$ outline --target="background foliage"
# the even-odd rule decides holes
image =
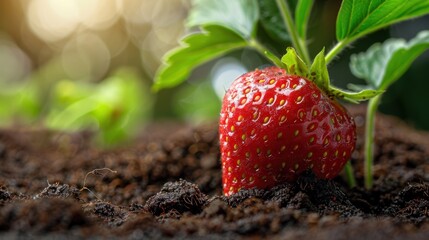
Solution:
[[[254,12],[236,12],[232,15],[226,13],[233,8],[222,8],[226,4],[247,4],[249,1],[212,1],[212,5],[198,5],[200,1],[194,1],[197,7],[225,9],[225,15],[218,19],[219,15],[202,17],[190,14],[190,0],[133,0],[125,1],[79,0],[66,2],[51,0],[20,0],[16,1],[0,1],[0,125],[5,128],[11,125],[40,126],[65,130],[91,129],[99,133],[100,142],[109,145],[126,138],[150,122],[157,122],[171,119],[195,122],[217,119],[220,106],[220,98],[230,82],[245,71],[264,66],[269,63],[262,55],[250,49],[233,50],[226,58],[205,62],[197,69],[191,72],[171,72],[172,75],[189,74],[187,82],[176,87],[155,93],[150,91],[157,69],[163,61],[162,56],[169,50],[177,46],[178,40],[191,31],[196,31],[195,25],[205,21],[222,21],[231,17],[235,32],[221,34],[226,38],[236,38],[236,45],[227,47],[237,47],[256,36],[276,54],[284,54],[284,42],[290,41],[285,29],[276,25],[280,20],[274,1],[250,1],[263,9],[260,15]],[[429,53],[420,56],[401,79],[393,85],[383,97],[380,109],[384,112],[402,117],[419,128],[429,129],[429,115],[427,109],[429,83],[426,79],[426,69],[429,65]],[[330,67],[331,81],[342,88],[347,83],[363,84],[362,80],[355,78],[349,70],[348,61],[351,54],[364,51],[375,42],[381,42],[390,37],[410,39],[423,29],[428,29],[429,17],[423,17],[378,30],[367,37],[359,40],[343,52],[340,59],[334,59]],[[360,34],[359,29],[352,24],[343,24],[351,27],[335,33],[336,15],[341,1],[331,0],[315,1],[311,16],[300,13],[298,22],[310,22],[307,34],[310,41],[310,55],[314,56],[320,49],[332,47],[336,39],[341,40],[347,34]],[[255,23],[260,30],[256,33],[249,22]],[[202,61],[189,55],[188,61]],[[209,29],[208,34],[220,29]]]

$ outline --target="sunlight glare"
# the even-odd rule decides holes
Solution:
[[[30,2],[28,8],[27,21],[33,33],[34,33],[40,38],[46,41],[56,41],[66,37],[74,31],[78,24],[78,16],[79,14],[77,6],[74,1],[40,0],[34,0]]]

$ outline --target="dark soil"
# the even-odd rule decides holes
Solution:
[[[227,198],[222,195],[217,129],[216,124],[195,127],[170,124],[151,125],[132,145],[112,150],[100,150],[90,143],[90,133],[66,134],[58,132],[8,129],[0,131],[0,238],[97,238],[130,239],[152,238],[235,239],[239,238],[308,239],[429,239],[429,133],[418,132],[395,118],[379,115],[377,119],[375,177],[375,186],[370,192],[361,187],[350,189],[341,176],[331,181],[317,180],[308,172],[295,183],[285,184],[270,190],[246,190]],[[358,146],[351,159],[357,174],[358,185],[362,187],[363,139],[364,112],[362,107],[350,109],[358,126]]]

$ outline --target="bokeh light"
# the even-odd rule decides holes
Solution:
[[[37,35],[40,38],[46,41],[56,41],[68,36],[74,31],[78,24],[79,16],[78,9],[74,1],[34,0],[28,5],[28,10],[27,21],[33,33]]]
[[[14,42],[10,40],[7,36],[0,33],[0,82],[10,82],[22,80],[24,78],[28,75],[31,69],[31,63],[28,57]]]
[[[98,81],[113,69],[125,65],[138,65],[146,75],[152,77],[158,67],[162,62],[162,56],[169,50],[177,46],[179,38],[184,35],[184,23],[189,6],[189,1],[181,0],[114,0],[110,1],[98,0],[20,0],[20,5],[24,21],[18,27],[22,30],[19,37],[31,53],[35,66],[40,66],[59,58],[63,69],[63,78]],[[16,8],[14,4],[9,5]]]
[[[80,35],[75,38],[70,40],[65,47],[62,54],[62,65],[69,78],[74,79],[82,79],[87,80],[98,79],[106,73],[110,64],[110,60],[111,56],[108,48],[104,42],[96,34],[87,33],[86,34]]]
[[[246,67],[242,65],[239,61],[234,58],[228,57],[229,58],[224,58],[217,61],[212,70],[211,73],[212,84],[215,91],[221,100],[222,99],[226,91],[234,80],[234,79],[248,71],[247,70]]]
[[[71,1],[61,0],[32,0],[28,5],[27,21],[31,29],[37,36],[46,41],[55,41],[60,40],[68,36],[81,25],[82,25],[90,29],[104,29],[109,27],[119,18],[119,12],[114,1],[91,0],[75,0]]]

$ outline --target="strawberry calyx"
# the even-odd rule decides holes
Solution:
[[[312,81],[323,91],[331,98],[342,99],[354,103],[367,100],[376,96],[384,92],[379,90],[369,89],[362,89],[356,92],[344,90],[334,86],[330,84],[330,80],[325,59],[324,49],[316,55],[311,66],[307,66],[303,60],[299,57],[294,48],[290,47],[286,48],[286,53],[281,59],[281,65],[280,67],[285,69],[287,73],[294,75],[300,76],[308,79]],[[270,58],[270,53],[266,53],[267,57]]]

